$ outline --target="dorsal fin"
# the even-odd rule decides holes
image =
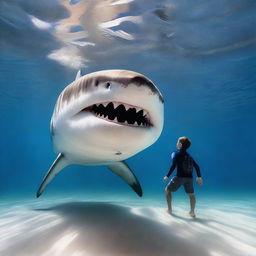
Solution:
[[[77,72],[75,80],[78,80],[81,76],[81,70],[77,70],[79,71]]]

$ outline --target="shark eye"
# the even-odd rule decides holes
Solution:
[[[95,82],[95,86],[97,87],[99,83],[99,81],[97,79]]]
[[[106,88],[109,89],[110,89],[111,85],[110,82],[107,82],[106,84]]]

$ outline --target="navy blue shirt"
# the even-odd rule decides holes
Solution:
[[[191,157],[193,165],[194,168],[195,166],[196,172],[198,177],[201,177],[200,169],[198,165],[194,160],[186,151],[182,150],[178,150],[172,153],[172,164],[168,173],[166,176],[169,177],[177,166],[177,175],[175,176],[182,177],[193,177],[192,172],[187,172],[187,170],[184,170],[184,166],[183,163],[186,156],[187,156]]]

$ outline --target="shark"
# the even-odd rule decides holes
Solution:
[[[141,197],[143,193],[141,186],[136,176],[125,160],[142,151],[156,142],[162,132],[164,120],[164,100],[162,95],[159,90],[150,79],[140,73],[128,70],[103,70],[91,73],[81,76],[81,71],[79,70],[75,80],[65,88],[60,94],[57,100],[50,123],[50,129],[54,152],[58,155],[44,177],[36,195],[38,197],[43,193],[47,186],[62,169],[69,165],[75,164],[82,165],[105,165],[115,174],[119,176],[124,181]]]

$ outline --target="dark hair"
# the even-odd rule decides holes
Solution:
[[[180,142],[182,146],[182,148],[180,148],[185,150],[189,148],[191,144],[191,142],[189,138],[185,137],[180,137],[178,140],[179,144]]]

